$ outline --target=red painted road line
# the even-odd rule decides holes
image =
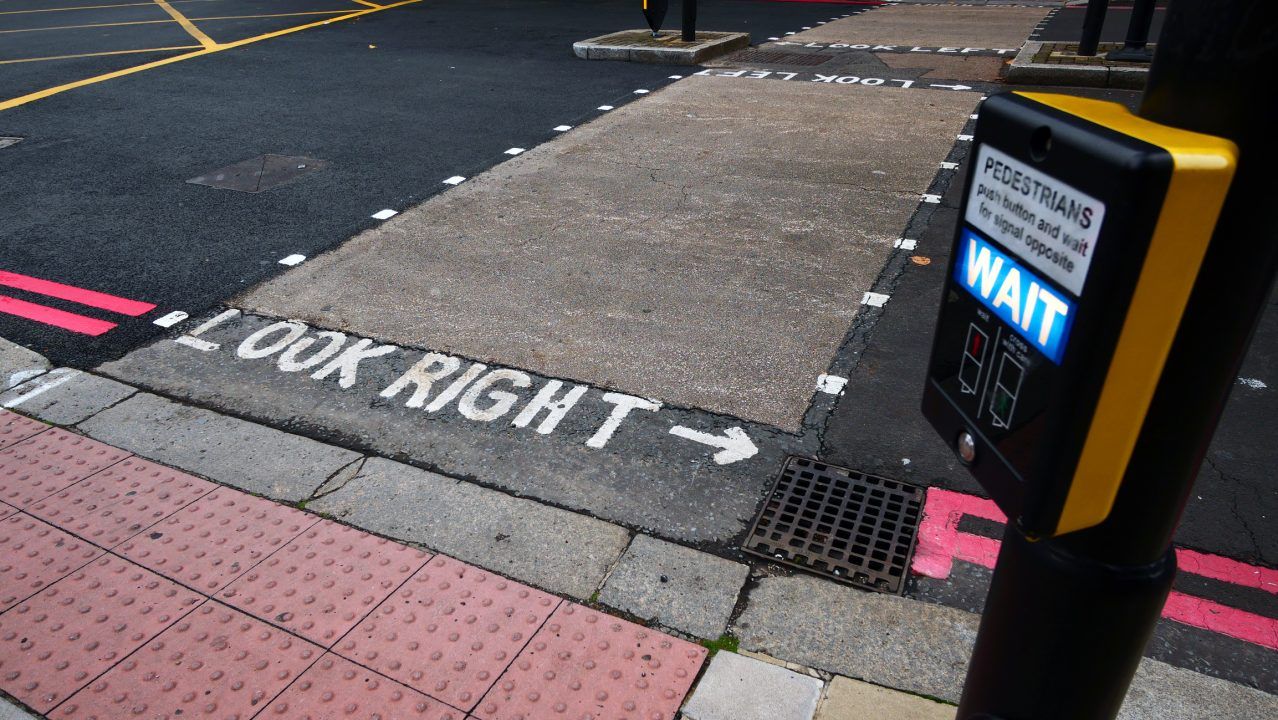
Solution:
[[[0,313],[16,316],[90,336],[99,336],[116,327],[115,323],[108,322],[5,296],[0,295]]]
[[[0,270],[0,285],[6,286],[77,303],[83,305],[131,316],[139,316],[154,309],[156,305],[42,279]]]
[[[991,500],[931,487],[927,493],[912,569],[915,574],[938,579],[949,578],[955,558],[993,569],[1001,541],[958,531],[958,524],[965,515],[1005,523],[1006,517]],[[1269,618],[1173,590],[1162,611],[1164,618],[1278,651],[1278,619]],[[1177,548],[1178,565],[1183,572],[1237,585],[1278,594],[1278,571],[1259,567],[1215,555]]]

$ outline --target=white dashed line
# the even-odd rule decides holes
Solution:
[[[845,377],[823,374],[818,377],[817,382],[816,389],[821,392],[833,395],[841,395],[849,379]]]
[[[460,184],[466,180],[466,178],[462,176],[453,176],[444,180],[443,184],[455,186]]]
[[[669,79],[676,80],[681,79],[684,77],[681,75],[672,75],[668,76],[668,78]]]
[[[890,297],[889,295],[880,293],[868,292],[863,293],[862,304],[871,306],[872,307],[883,307]]]
[[[153,321],[154,325],[167,328],[181,322],[189,317],[188,313],[178,310],[169,313]]]
[[[607,105],[602,105],[597,108],[597,110],[604,111],[609,111],[615,108],[613,107],[615,106]]]
[[[553,128],[554,131],[559,132],[565,132],[573,128],[572,126],[566,125],[560,125]]]
[[[894,247],[909,251],[914,250],[917,246],[917,241],[913,239],[899,239],[894,242]]]
[[[651,91],[646,89],[635,89],[634,94],[642,95],[647,94]]]
[[[291,266],[297,265],[303,262],[307,259],[305,255],[299,254],[291,254],[279,260],[278,263],[282,265]]]
[[[948,170],[954,170],[958,168],[958,163],[948,162],[940,162],[940,168]]]
[[[525,152],[525,148],[513,147],[506,150],[503,154],[514,156],[518,155]]]
[[[973,141],[973,135],[963,134],[957,135],[957,140],[962,141]]]
[[[941,203],[941,196],[933,194],[922,194],[922,202],[926,203],[937,204]]]
[[[398,214],[398,211],[391,209],[384,209],[379,211],[371,216],[372,218],[380,220],[386,220]]]

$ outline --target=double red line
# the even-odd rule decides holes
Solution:
[[[132,317],[139,316],[154,309],[156,305],[11,272],[0,270],[0,285],[71,302]],[[7,296],[0,295],[0,312],[87,335],[98,336],[116,327],[115,323],[46,306]]]

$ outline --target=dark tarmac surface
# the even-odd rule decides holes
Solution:
[[[31,346],[62,364],[89,366],[120,355],[160,332],[150,321],[174,309],[196,314],[285,269],[276,261],[291,254],[316,255],[375,223],[369,216],[384,208],[403,209],[447,187],[441,181],[454,175],[471,176],[501,159],[507,147],[529,148],[555,135],[554,126],[579,124],[598,113],[597,106],[629,103],[638,88],[657,89],[674,70],[665,67],[579,60],[571,52],[571,42],[643,22],[631,3],[561,0],[537,2],[446,0],[397,7],[91,84],[0,112],[0,135],[25,138],[4,151],[0,203],[6,210],[3,269],[159,305],[148,315],[133,320],[12,289],[15,298],[121,323],[96,339],[0,314],[0,336]],[[173,23],[156,23],[158,6],[0,15],[0,30],[125,22],[149,24],[6,33],[2,60],[200,44]],[[768,34],[863,8],[845,5],[722,0],[701,3],[701,26]],[[0,103],[25,94],[191,50],[0,64]],[[327,160],[328,169],[265,193],[245,194],[186,184],[187,179],[267,152]],[[173,6],[190,18],[371,9],[346,0],[202,0]],[[339,16],[329,14],[194,22],[215,41],[225,43]],[[30,0],[5,4],[6,13],[37,8]]]
[[[1066,41],[1077,42],[1081,37],[1084,18],[1086,14],[1086,6],[1066,6],[1052,15],[1036,39],[1044,41]],[[1106,15],[1100,38],[1100,42],[1124,42],[1132,13],[1130,3],[1112,3]],[[1161,31],[1165,5],[1165,0],[1159,0],[1156,7],[1148,36],[1148,42],[1155,43]]]

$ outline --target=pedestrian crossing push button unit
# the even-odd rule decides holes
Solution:
[[[924,413],[1004,511],[1031,536],[1048,537],[1096,525],[1109,514],[1231,181],[1237,152],[1230,141],[1163,126],[1136,116],[1117,104],[1054,94],[1010,93],[990,97],[981,108],[922,402]]]

